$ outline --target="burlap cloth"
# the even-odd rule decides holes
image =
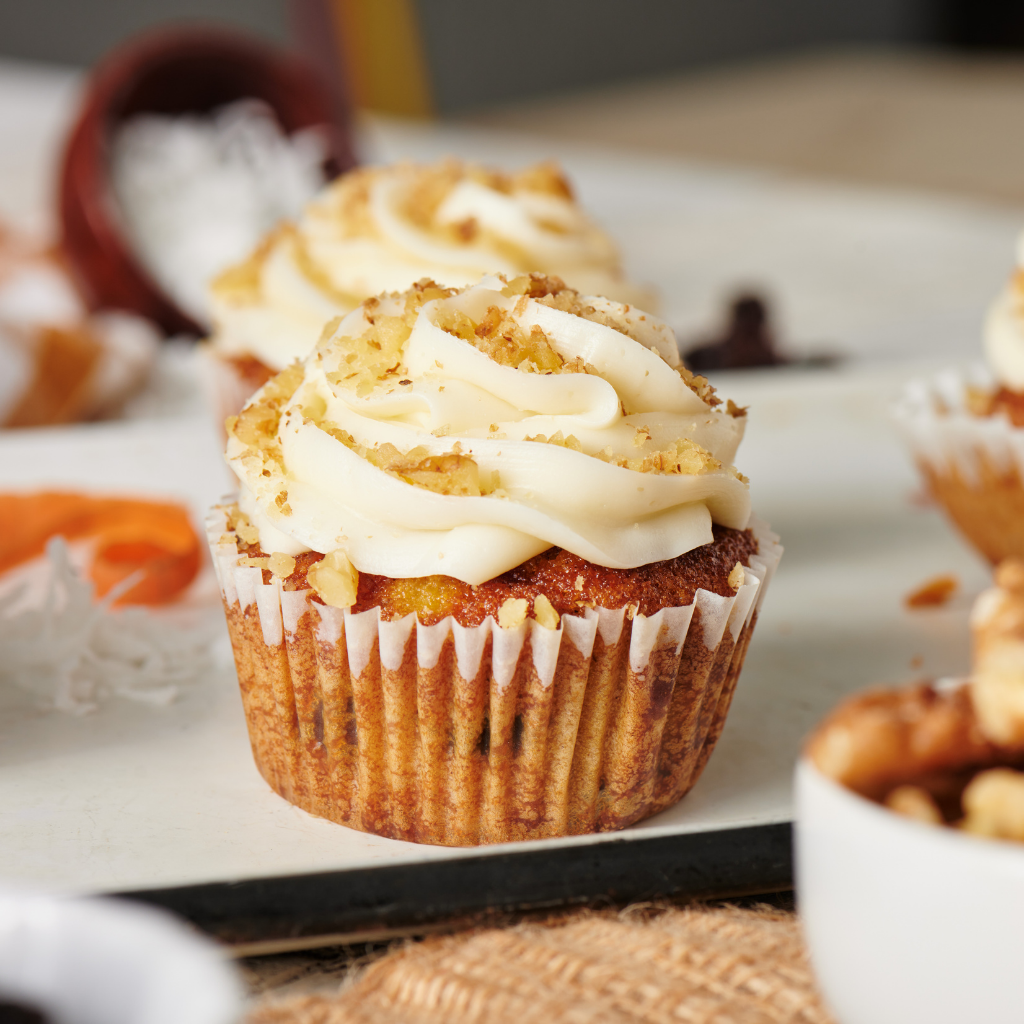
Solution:
[[[584,913],[550,923],[488,929],[408,944],[376,961],[334,993],[261,1000],[250,1011],[246,1024],[488,1024],[651,1022],[678,1024],[833,1024],[815,990],[796,916],[775,909],[701,908],[655,910],[634,907],[618,913]]]

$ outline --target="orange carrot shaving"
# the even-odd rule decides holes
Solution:
[[[89,574],[100,597],[137,571],[143,577],[118,599],[117,603],[154,604],[172,600],[194,579],[200,564],[200,542],[185,509],[178,504],[128,499],[102,498],[68,492],[41,492],[30,494],[0,494],[0,573],[42,554],[50,537],[60,534],[69,540],[88,539],[95,542]]]

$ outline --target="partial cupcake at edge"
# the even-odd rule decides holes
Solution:
[[[752,517],[747,480],[732,466],[747,416],[681,365],[673,333],[655,317],[613,300],[580,294],[553,277],[487,275],[467,288],[426,283],[364,302],[327,330],[311,354],[270,379],[228,423],[228,461],[241,482],[238,503],[213,509],[209,525],[255,760],[266,781],[283,797],[312,813],[363,831],[430,844],[469,845],[620,829],[673,805],[695,784],[721,731],[767,585],[782,553],[776,537]]]
[[[1018,267],[988,312],[984,326],[984,349],[987,366],[977,366],[965,372],[949,370],[932,379],[910,382],[896,410],[896,419],[931,492],[963,535],[994,565],[1009,557],[1024,557],[1024,252],[1018,252]]]
[[[553,273],[580,290],[653,309],[653,294],[624,280],[617,248],[576,203],[570,183],[556,165],[542,163],[511,174],[452,159],[433,165],[400,164],[352,171],[331,184],[311,203],[296,223],[286,223],[265,239],[249,259],[219,275],[211,287],[211,314],[215,325],[208,349],[216,399],[224,414],[237,413],[250,394],[274,374],[310,353],[327,321],[351,312],[361,301],[384,292],[401,291],[423,277],[457,288],[477,282],[483,273],[517,274],[531,272]]]

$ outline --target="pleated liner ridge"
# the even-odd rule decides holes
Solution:
[[[415,616],[382,622],[377,608],[357,614],[311,601],[312,591],[284,591],[277,580],[264,585],[261,568],[241,566],[224,509],[215,509],[206,523],[227,616],[254,757],[262,776],[279,795],[313,814],[366,832],[422,843],[462,846],[620,829],[675,804],[695,784],[721,732],[763,595],[783,550],[764,524],[753,524],[759,548],[735,597],[699,591],[691,604],[629,619],[625,609],[589,609],[581,616],[564,615],[554,631],[529,619],[518,628],[502,629],[490,617],[477,627],[463,627],[450,617],[432,626],[421,626]]]

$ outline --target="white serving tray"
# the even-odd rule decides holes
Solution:
[[[423,910],[446,866],[469,874],[477,860],[493,869],[490,880],[475,874],[481,905],[502,904],[515,887],[512,878],[529,859],[551,862],[553,874],[577,872],[575,887],[537,886],[537,872],[518,888],[550,903],[616,891],[621,896],[727,890],[737,861],[712,878],[723,852],[769,837],[746,867],[744,885],[779,885],[789,869],[784,827],[791,814],[790,774],[802,736],[840,696],[874,682],[963,673],[968,664],[967,609],[988,573],[935,512],[909,500],[919,485],[887,421],[886,407],[902,380],[923,368],[886,361],[911,357],[955,359],[975,353],[984,308],[1008,272],[1024,210],[1008,206],[879,189],[837,187],[763,172],[638,156],[459,126],[370,119],[362,122],[361,151],[366,160],[434,159],[450,154],[510,167],[553,156],[567,165],[584,203],[620,242],[631,277],[660,288],[664,317],[688,339],[709,332],[737,286],[767,291],[782,339],[798,355],[825,348],[874,363],[831,372],[746,374],[721,381],[724,393],[753,409],[738,465],[751,477],[756,510],[780,532],[787,551],[767,598],[726,729],[701,781],[680,805],[621,834],[470,851],[421,847],[355,833],[292,808],[266,788],[252,764],[225,635],[222,663],[165,710],[114,702],[84,720],[39,713],[22,694],[0,689],[0,879],[61,891],[200,890],[214,914],[244,916],[265,896],[257,879],[313,878],[305,907],[343,901],[346,878],[361,893],[377,878],[375,913],[403,887],[425,918],[454,908],[451,897]],[[200,515],[230,484],[218,454],[218,434],[205,419],[181,358],[165,359],[158,387],[134,406],[138,420],[101,426],[0,434],[0,487],[68,486],[180,497]],[[78,78],[0,61],[0,213],[27,227],[52,223],[49,193],[61,137],[80,88]],[[955,572],[964,583],[960,596],[945,609],[908,614],[901,599],[914,585],[939,572]],[[220,614],[208,575],[191,596],[218,622]],[[676,858],[696,866],[687,881],[662,884]],[[585,860],[611,862],[618,849],[620,872],[586,872]],[[275,914],[286,924],[291,889],[278,887]],[[185,898],[174,905],[213,930],[212,917],[187,910]],[[269,918],[256,916],[247,935],[258,936]],[[646,872],[652,881],[629,886],[623,879]],[[293,934],[335,926],[313,921]],[[462,880],[449,870],[450,890]]]
[[[225,635],[222,667],[199,680],[172,706],[160,710],[115,699],[83,719],[38,711],[24,694],[7,689],[0,698],[0,878],[47,889],[84,892],[148,889],[445,860],[473,855],[639,839],[784,822],[791,818],[791,773],[802,736],[842,695],[879,681],[903,681],[924,674],[956,675],[967,668],[969,599],[987,583],[986,569],[950,531],[938,513],[911,501],[917,482],[887,417],[887,405],[901,382],[920,367],[894,366],[818,372],[769,371],[725,377],[722,391],[753,408],[739,464],[751,478],[756,509],[781,535],[787,552],[769,591],[725,731],[701,781],[679,805],[623,833],[469,851],[423,846],[366,835],[313,817],[272,794],[253,766]],[[228,483],[215,430],[201,415],[0,435],[0,488],[65,486],[179,498],[188,502],[198,518]],[[963,581],[963,593],[944,609],[910,613],[901,598],[925,577],[952,571]],[[208,586],[194,595],[216,619],[222,614]]]

